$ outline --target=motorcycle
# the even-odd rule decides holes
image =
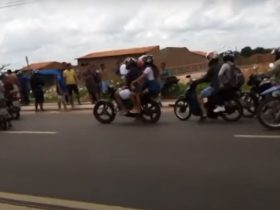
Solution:
[[[20,100],[17,93],[11,93],[9,99],[9,101],[7,103],[8,111],[11,116],[13,120],[17,120],[20,119],[20,113],[21,109]]]
[[[93,112],[93,114],[97,120],[98,121],[103,124],[108,124],[112,123],[115,119],[118,112],[118,108],[115,97],[115,94],[117,90],[118,89],[113,86],[109,86],[108,90],[109,96],[109,100],[102,100],[98,101],[94,107]],[[161,110],[160,103],[156,101],[156,96],[151,95],[147,93],[148,94],[143,94],[141,97],[141,112],[138,114],[134,114],[129,112],[124,116],[132,118],[137,118],[141,119],[144,123],[151,123],[153,124],[158,122],[161,116]],[[132,101],[129,99],[127,100],[123,100],[123,102],[127,110],[131,110],[133,107]]]
[[[219,113],[215,113],[214,110],[217,104],[217,97],[213,96],[205,99],[204,105],[206,109],[207,113],[207,117],[211,119],[216,119],[220,117],[227,121],[238,121],[242,117],[243,109],[239,99],[238,93],[234,92],[235,93],[230,94],[230,97],[226,97],[224,103],[226,111]],[[196,85],[193,86],[191,76],[188,75],[187,78],[189,78],[190,82],[187,87],[185,94],[177,99],[174,106],[174,112],[176,117],[180,120],[185,121],[189,119],[192,115],[197,116],[201,116],[202,112],[199,103],[197,99],[196,89]]]
[[[271,81],[269,79],[262,75],[251,75],[248,80],[247,85],[251,87],[249,92],[242,93],[241,100],[241,102],[243,106],[243,116],[247,118],[251,118],[255,116],[257,111],[257,107],[259,106],[260,102],[264,100],[263,96],[260,94],[266,90],[270,89],[273,85]]]
[[[280,129],[280,85],[276,85],[278,86],[274,86],[267,90],[261,93],[262,98],[263,97],[270,96],[265,99],[259,106],[257,110],[257,118],[260,123],[265,127],[269,129]]]
[[[7,109],[6,101],[4,100],[0,100],[0,127],[2,130],[6,130],[10,127],[12,126],[11,121],[11,117]]]

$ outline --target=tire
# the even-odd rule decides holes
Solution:
[[[15,120],[19,120],[21,116],[20,111],[17,111],[14,118]]]
[[[97,121],[98,121],[103,124],[109,124],[113,122],[116,116],[115,108],[113,104],[111,102],[107,101],[101,101],[97,102],[93,109],[93,114]]]
[[[2,130],[6,131],[8,128],[8,124],[7,120],[2,119],[0,122],[0,126]]]
[[[161,116],[161,109],[160,104],[154,101],[150,101],[142,105],[142,107],[141,118],[144,123],[147,123],[154,124],[158,122]]]
[[[261,125],[262,125],[266,128],[273,130],[280,130],[280,97],[276,97],[278,98],[269,98],[262,102],[258,108],[257,113],[257,118]],[[277,118],[277,121],[275,122],[271,122],[267,120],[271,120],[275,121],[276,119],[274,118]],[[269,115],[271,119],[266,118],[267,115]]]
[[[221,115],[224,120],[228,122],[235,122],[239,120],[240,120],[243,115],[243,109],[242,105],[239,100],[235,99],[231,99],[225,103],[226,112]],[[237,115],[232,117],[233,114],[235,114]]]
[[[184,97],[180,97],[179,100],[178,98],[174,105],[174,113],[177,118],[182,121],[184,121],[188,120],[191,116],[191,112],[189,107],[189,103],[186,101]]]
[[[258,98],[254,95],[250,93],[244,93],[241,97],[241,103],[243,107],[243,116],[246,118],[252,118],[256,115],[257,111],[258,103]]]
[[[10,112],[11,118],[14,120],[19,120],[20,118],[20,110],[12,110],[14,111]]]

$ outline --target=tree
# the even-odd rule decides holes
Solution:
[[[10,65],[8,64],[3,64],[5,65],[0,65],[0,75],[4,70],[5,72],[6,68]]]
[[[264,54],[269,53],[273,50],[271,49],[266,49],[262,47],[258,47],[253,50],[254,54]]]
[[[248,47],[244,47],[241,51],[241,55],[245,57],[251,57],[249,56],[253,55],[253,51],[251,47],[247,46]]]

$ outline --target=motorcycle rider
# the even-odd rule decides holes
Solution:
[[[120,111],[121,114],[124,115],[128,113],[128,111],[124,105],[122,100],[126,100],[132,97],[131,94],[131,83],[138,78],[141,74],[141,72],[139,68],[138,67],[137,61],[135,58],[129,57],[130,58],[126,58],[120,68],[121,75],[124,81],[124,87],[117,91],[116,90],[115,97],[116,101],[119,107]]]
[[[207,53],[206,57],[208,61],[208,70],[206,74],[201,78],[193,82],[192,84],[196,85],[207,82],[211,83],[209,85],[209,86],[204,89],[197,97],[200,107],[202,111],[201,119],[199,120],[203,120],[206,119],[207,115],[207,113],[203,100],[204,98],[208,98],[214,94],[219,88],[219,84],[218,75],[221,67],[220,58],[219,54],[216,52],[210,52],[208,53]]]
[[[226,112],[224,104],[223,106],[224,100],[224,96],[231,92],[234,89],[231,87],[232,77],[232,67],[235,66],[235,56],[234,52],[229,50],[229,51],[224,52],[222,55],[224,64],[222,66],[218,74],[218,76],[220,87],[219,87],[217,99],[218,99],[218,106],[213,110],[215,113]]]
[[[141,109],[141,103],[140,94],[143,93],[148,92],[149,94],[156,95],[160,93],[160,85],[159,80],[158,80],[160,75],[158,67],[154,64],[154,60],[152,55],[143,55],[138,58],[138,65],[143,71],[142,75],[131,83],[131,86],[134,91],[133,90],[133,95],[132,99],[133,101],[134,107],[131,112],[132,113],[136,114],[140,113]]]
[[[280,84],[280,47],[278,48],[277,48],[273,50],[272,50],[271,54],[275,55],[275,63],[274,61],[273,66],[271,70],[265,74],[265,76],[273,78],[271,79],[278,84]]]
[[[10,118],[10,116],[7,109],[6,104],[6,96],[5,83],[4,79],[5,79],[3,74],[0,71],[0,115],[7,116],[5,117]],[[8,126],[11,127],[12,125],[10,119],[8,121]]]

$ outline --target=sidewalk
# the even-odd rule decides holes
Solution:
[[[106,205],[102,204],[91,203],[76,201],[60,199],[52,198],[42,197],[27,195],[0,192],[0,209],[3,210],[136,210],[136,209],[117,206]]]
[[[92,110],[94,106],[93,104],[86,102],[87,103],[82,103],[82,105],[76,105],[75,104],[74,109],[71,109],[68,105],[69,111],[81,111]],[[45,111],[59,111],[58,106],[56,103],[45,103],[44,106]],[[34,105],[31,105],[27,106],[22,106],[21,108],[22,112],[34,112],[35,110],[35,109]],[[173,100],[165,100],[163,101],[162,102],[163,108],[164,108],[173,107],[171,106],[175,103],[174,102]]]

